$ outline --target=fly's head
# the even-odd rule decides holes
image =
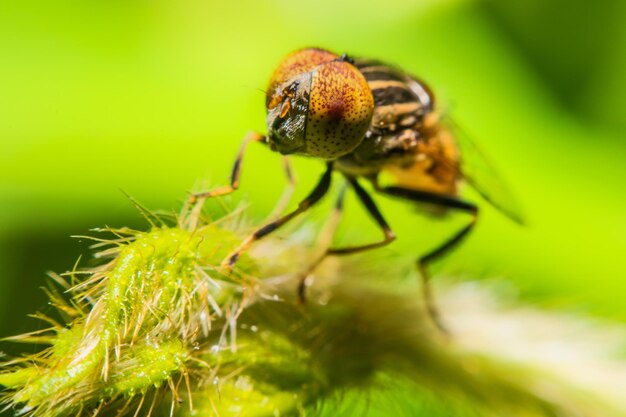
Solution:
[[[305,49],[294,53],[285,58],[275,71],[271,78],[266,100],[267,114],[268,140],[273,149],[283,154],[299,154],[329,160],[333,160],[349,153],[361,143],[372,119],[374,103],[371,91],[364,77],[348,59],[320,49]]]

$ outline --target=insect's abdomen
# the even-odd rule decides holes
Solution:
[[[412,153],[411,161],[403,164],[386,164],[382,169],[394,177],[395,185],[407,188],[452,196],[457,195],[457,185],[460,178],[459,165],[459,153],[453,137],[450,131],[444,127],[438,125],[425,130],[429,133],[419,140],[416,147],[416,151]]]

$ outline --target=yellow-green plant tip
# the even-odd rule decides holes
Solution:
[[[25,368],[10,373],[0,374],[0,386],[3,386],[7,388],[14,388],[22,386],[27,383],[28,380],[32,378],[36,375],[36,370],[31,368]]]
[[[57,333],[52,346],[52,350],[50,360],[61,360],[71,354],[72,354],[82,339],[84,334],[84,325],[76,323],[75,325],[70,328],[55,329]]]
[[[147,391],[150,387],[158,387],[176,372],[182,370],[183,366],[189,355],[187,349],[180,340],[172,340],[153,346],[139,346],[129,350],[120,360],[112,365],[110,370],[111,376],[104,390],[105,398],[111,398],[117,395],[123,395],[130,396]]]
[[[231,231],[208,222],[190,230],[177,227],[156,227],[145,233],[138,232],[123,240],[111,241],[110,248],[103,251],[104,258],[114,256],[111,261],[89,271],[88,277],[71,290],[78,318],[67,328],[56,328],[51,330],[56,336],[52,345],[37,356],[37,366],[30,365],[28,358],[18,363],[13,372],[2,374],[2,384],[15,390],[7,399],[33,416],[68,415],[98,401],[109,401],[121,396],[142,395],[152,388],[159,387],[175,374],[184,373],[184,364],[199,338],[205,336],[214,319],[225,316],[225,300],[234,301],[243,296],[245,280],[255,269],[248,256],[243,257],[236,271],[227,274],[219,271],[219,265],[226,255],[240,244],[240,239]]]

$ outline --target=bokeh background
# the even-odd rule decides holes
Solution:
[[[154,2],[150,1],[34,1],[0,2],[0,337],[36,328],[39,324],[25,315],[47,307],[41,287],[47,270],[66,271],[87,248],[89,242],[69,237],[103,225],[147,227],[123,193],[128,193],[150,208],[177,211],[188,190],[203,183],[225,184],[241,138],[249,129],[264,131],[264,89],[273,68],[286,53],[305,46],[319,46],[353,55],[375,57],[394,63],[428,81],[445,109],[462,124],[506,178],[521,201],[528,220],[527,227],[518,227],[493,209],[485,208],[479,227],[462,248],[436,267],[437,275],[476,279],[506,279],[522,299],[550,308],[573,311],[624,322],[626,318],[626,75],[626,2],[619,0],[582,1],[560,0],[457,0],[315,1],[267,0]],[[400,237],[390,250],[407,255],[423,253],[455,230],[465,219],[455,216],[444,222],[426,218],[405,204],[377,196],[377,200]],[[258,220],[268,213],[285,185],[278,156],[261,147],[252,147],[244,166],[242,187],[236,199],[248,200],[250,218]],[[379,233],[352,199],[340,236],[347,242],[376,237]],[[305,195],[323,169],[319,161],[296,160],[299,196]],[[481,200],[469,190],[468,198]]]

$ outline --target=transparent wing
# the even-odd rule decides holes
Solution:
[[[449,117],[445,117],[442,122],[451,132],[457,145],[460,155],[460,168],[462,177],[486,200],[493,206],[514,221],[520,224],[524,224],[524,218],[521,206],[514,194],[490,161],[489,161],[463,130],[454,122]]]

